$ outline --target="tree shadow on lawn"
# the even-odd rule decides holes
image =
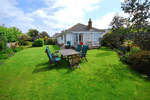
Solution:
[[[49,65],[49,61],[37,64],[36,67],[39,67],[44,66],[46,67],[39,68],[35,68],[32,73],[34,74],[39,72],[50,71],[54,69],[60,70],[61,69],[67,69],[68,71],[64,74],[68,74],[72,72],[71,68],[66,66],[68,65],[67,59],[63,58],[60,62],[59,66],[56,65],[58,64],[52,64],[49,70],[48,71]]]
[[[112,50],[108,47],[101,46],[103,47],[99,48],[99,50],[104,51],[110,51]]]
[[[113,53],[109,52],[103,52],[101,53],[96,53],[95,57],[108,56],[109,56]]]
[[[60,50],[60,47],[56,45],[51,45],[54,50]]]
[[[101,76],[106,76],[107,78],[108,74],[110,76],[114,76],[114,78],[116,78],[120,80],[121,81],[123,81],[123,79],[128,78],[132,80],[138,81],[139,80],[135,77],[133,76],[138,76],[138,78],[140,78],[144,80],[145,82],[149,82],[148,81],[145,77],[141,76],[144,75],[133,70],[130,66],[131,65],[129,65],[125,63],[122,62],[118,64],[102,65],[107,67],[108,68],[101,70],[103,69],[98,69],[95,75],[98,76],[102,77]],[[109,69],[109,67],[113,67],[115,69],[113,70]],[[113,77],[109,77],[111,81],[112,78]],[[131,75],[130,73],[131,71]],[[128,67],[125,67],[126,66]],[[103,72],[103,75],[102,74]]]

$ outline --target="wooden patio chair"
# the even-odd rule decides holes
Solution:
[[[59,55],[57,54],[52,53],[52,57],[55,58],[59,57]],[[47,45],[48,50],[50,51],[49,47]],[[58,53],[58,51],[55,51],[55,53]]]
[[[80,52],[82,47],[81,44],[78,44],[76,51],[79,52]]]
[[[52,63],[56,63],[60,68],[59,63],[61,60],[61,58],[53,58],[50,52],[48,47],[46,47],[45,54],[46,52],[49,59],[49,68],[47,69],[50,69]]]
[[[73,55],[72,55],[70,60],[69,60],[71,68],[73,71],[73,66],[75,66],[75,65],[80,68],[81,68],[80,63],[80,54],[75,54]]]
[[[81,55],[82,60],[84,57],[87,62],[88,62],[86,56],[87,51],[88,47],[88,45],[83,45]]]

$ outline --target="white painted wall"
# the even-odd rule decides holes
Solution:
[[[83,31],[79,31],[77,32],[75,31],[71,33],[67,33],[66,36],[66,42],[69,41],[71,41],[71,46],[74,46],[74,33],[84,33],[83,36],[83,42],[86,40],[84,38],[86,33],[87,34],[93,33],[92,36],[92,42],[93,40],[97,42],[98,42],[100,37],[101,39],[103,35],[103,32],[91,32],[93,31],[89,32],[90,31],[87,32]],[[58,37],[57,39],[59,44],[64,43],[64,34],[63,36],[63,40],[61,40],[61,37]],[[91,35],[86,35],[89,36]],[[90,40],[89,41],[90,43]]]
[[[63,40],[61,40],[61,36],[59,37],[57,37],[58,42],[59,44],[64,43],[64,37],[63,35]]]
[[[102,38],[102,33],[95,33],[91,35],[93,36],[92,37],[93,45],[98,45],[99,43],[99,38]]]
[[[73,46],[73,40],[74,42],[73,35],[72,33],[67,33],[66,36],[66,42],[69,41],[71,41],[71,46]]]

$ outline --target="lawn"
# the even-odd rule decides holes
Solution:
[[[127,65],[119,61],[119,58],[116,52],[111,51],[109,48],[103,47],[99,49],[88,50],[87,55],[88,63],[82,60],[81,65],[81,69],[76,69],[73,71],[71,71],[71,68],[67,67],[67,61],[63,58],[61,62],[61,67],[54,65],[48,71],[48,58],[45,52],[46,46],[42,46],[44,47],[29,48],[16,53],[15,55],[6,60],[4,64],[0,66],[0,99],[2,100],[6,99],[7,100],[11,99],[12,100],[17,100],[21,99],[30,100],[36,99],[45,100],[84,100],[82,99],[89,100],[150,100],[150,83],[144,78],[139,74],[135,72]],[[49,45],[49,47],[52,52],[60,48],[57,46],[53,46]]]

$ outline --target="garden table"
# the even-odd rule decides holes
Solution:
[[[61,58],[63,58],[63,56],[67,56],[68,62],[68,67],[71,67],[69,61],[69,57],[75,54],[81,54],[81,52],[78,52],[72,49],[62,49],[64,50],[59,50],[59,53],[61,53]]]

